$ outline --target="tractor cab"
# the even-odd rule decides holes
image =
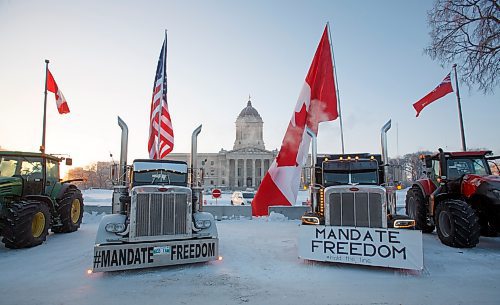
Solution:
[[[15,185],[20,186],[18,191],[11,195],[17,196],[36,195],[45,194],[49,193],[55,184],[60,181],[59,166],[60,159],[54,156],[47,155],[43,155],[39,153],[13,152],[0,152],[0,178],[3,181],[9,181]],[[44,180],[44,171],[46,171],[45,176]]]
[[[429,177],[437,188],[441,182],[446,182],[452,186],[455,184],[460,185],[460,179],[469,174],[484,176],[491,175],[491,171],[486,156],[491,154],[491,151],[479,151],[457,152],[445,152],[441,151],[434,155],[425,155],[423,158],[429,171],[428,173]]]

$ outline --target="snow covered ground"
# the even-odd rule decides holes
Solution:
[[[91,215],[86,213],[80,231],[69,234],[51,234],[43,245],[30,249],[10,250],[0,245],[0,304],[218,304],[385,304],[498,304],[500,297],[500,238],[481,238],[479,245],[472,249],[454,249],[442,245],[435,234],[424,234],[424,270],[420,272],[373,267],[304,261],[297,258],[298,252],[297,245],[299,222],[286,220],[278,215],[250,220],[227,220],[218,222],[221,261],[189,265],[107,273],[98,273],[89,275],[85,272],[92,266],[94,240],[101,215]],[[104,205],[110,199],[103,195],[103,201],[97,201],[100,191],[85,192],[85,202]]]

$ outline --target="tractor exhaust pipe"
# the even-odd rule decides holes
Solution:
[[[318,197],[317,199],[318,194],[316,185],[315,176],[315,170],[317,159],[317,137],[316,135],[310,128],[306,127],[306,132],[312,139],[312,154],[310,178],[311,180],[311,188],[312,200],[311,204],[312,212],[316,212],[317,211],[318,201]]]
[[[197,138],[201,131],[203,125],[199,125],[192,133],[191,152],[191,186],[193,194],[197,198],[198,204],[193,203],[193,208],[195,211],[201,211],[202,209],[203,198],[202,197],[203,186],[201,184],[201,179],[198,178],[197,165]]]
[[[384,181],[387,185],[388,181],[388,170],[387,166],[389,165],[389,160],[387,146],[387,133],[388,131],[391,127],[391,120],[389,120],[381,129],[381,140],[382,156],[382,160],[384,168],[384,177],[385,181]]]
[[[119,171],[118,184],[121,185],[126,186],[127,159],[128,137],[128,127],[126,123],[118,116],[118,124],[122,130],[121,139],[121,145],[120,158]]]

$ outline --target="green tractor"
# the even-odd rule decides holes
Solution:
[[[39,245],[45,241],[50,228],[54,233],[64,233],[77,231],[82,221],[83,211],[83,200],[81,191],[71,182],[81,181],[81,179],[61,181],[59,168],[61,160],[66,160],[66,165],[71,165],[71,160],[41,153],[17,152],[0,151],[0,235],[5,246],[12,249],[33,247]]]

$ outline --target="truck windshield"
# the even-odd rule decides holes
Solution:
[[[376,160],[357,160],[355,161],[336,160],[323,163],[323,182],[324,186],[351,184],[361,184],[378,185],[378,164]]]
[[[143,185],[144,184],[157,184],[180,185],[185,185],[187,182],[187,164],[183,163],[153,162],[136,162],[133,166],[133,179],[135,183]]]
[[[340,185],[349,184],[361,184],[378,185],[378,173],[375,171],[353,171],[349,172],[347,171],[345,172],[324,172],[323,176],[324,180],[323,182],[324,186]]]

